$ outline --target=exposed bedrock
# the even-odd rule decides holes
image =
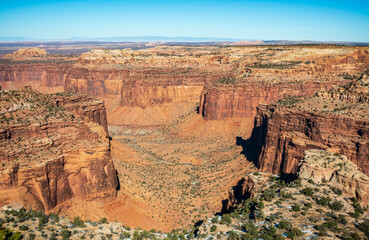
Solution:
[[[347,156],[349,160],[356,164],[365,174],[369,175],[369,143],[368,139],[369,133],[369,121],[362,119],[355,119],[341,115],[333,114],[327,114],[316,112],[297,109],[281,108],[274,106],[259,106],[255,122],[254,136],[258,145],[259,156],[256,163],[261,170],[272,172],[276,174],[283,173],[296,173],[299,161],[303,159],[304,151],[310,149],[331,149]]]
[[[145,107],[159,104],[170,103],[189,102],[194,103],[198,101],[198,97],[203,89],[203,82],[200,78],[197,83],[193,83],[180,79],[171,78],[167,80],[159,82],[159,81],[146,82],[140,80],[123,83],[121,94],[121,106],[134,106]],[[196,78],[191,80],[197,80]]]
[[[63,87],[66,76],[66,72],[69,64],[22,64],[20,63],[15,65],[0,65],[0,85],[7,89],[17,89],[27,85],[31,86],[35,89],[39,89],[42,87]]]
[[[294,83],[285,83],[270,85],[259,83],[246,83],[234,85],[214,85],[205,87],[201,94],[199,113],[206,119],[211,120],[223,119],[232,117],[241,118],[251,118],[255,116],[257,106],[261,103],[270,103],[289,96],[312,96],[316,91],[329,89],[336,85],[343,83],[345,81],[318,82],[310,81],[312,82]]]
[[[110,157],[109,147],[101,147],[95,148],[72,151],[65,155],[48,161],[46,163],[34,166],[25,166],[17,165],[7,172],[0,173],[0,206],[12,202],[19,202],[28,208],[48,211],[60,204],[74,197],[80,197],[87,200],[112,200],[116,195],[116,173]]]
[[[103,102],[83,94],[65,94],[49,95],[40,93],[28,87],[17,91],[1,91],[0,114],[2,120],[0,126],[0,158],[2,162],[0,169],[0,206],[14,202],[18,202],[28,208],[48,211],[66,201],[76,197],[87,200],[107,201],[116,197],[117,187],[117,178],[110,151],[110,144],[107,131],[106,112]]]

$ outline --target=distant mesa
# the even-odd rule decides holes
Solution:
[[[49,54],[46,50],[35,47],[31,48],[22,48],[14,52],[15,53],[5,55],[4,58],[28,58],[41,57],[45,57],[49,55]]]
[[[256,41],[239,41],[231,43],[228,45],[237,46],[252,45],[261,45],[265,44],[265,42],[260,40]]]

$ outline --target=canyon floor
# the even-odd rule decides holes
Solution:
[[[125,212],[118,220],[137,226],[145,227],[156,226],[157,229],[168,230],[192,225],[197,221],[221,211],[223,199],[227,198],[228,190],[247,172],[254,168],[252,164],[243,153],[247,139],[254,120],[236,119],[230,121],[218,120],[206,121],[194,111],[168,126],[157,129],[148,130],[144,129],[126,129],[124,135],[114,136],[112,143],[112,156],[117,170],[121,188],[118,194],[118,201],[128,205],[133,203],[144,207],[139,210],[135,207]],[[128,214],[136,217],[128,219],[124,216]],[[117,213],[113,205],[112,213]]]

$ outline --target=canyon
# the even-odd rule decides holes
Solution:
[[[21,88],[21,94],[47,96],[53,107],[52,115],[46,114],[48,110],[32,113],[37,119],[22,115],[30,102],[16,103],[14,96],[2,114],[10,122],[2,121],[0,156],[7,163],[2,167],[0,191],[4,193],[0,200],[1,205],[19,201],[26,207],[59,213],[72,217],[78,215],[86,219],[96,220],[102,217],[122,222],[130,227],[153,228],[165,231],[192,226],[197,222],[222,211],[232,209],[251,188],[252,178],[246,178],[247,184],[241,185],[241,194],[230,191],[246,174],[260,170],[276,174],[297,173],[299,164],[303,159],[305,150],[322,149],[346,155],[363,172],[368,175],[368,143],[367,102],[362,92],[366,91],[367,77],[363,72],[369,68],[369,47],[359,47],[321,45],[307,46],[163,46],[149,48],[113,50],[95,49],[80,55],[56,55],[33,49],[20,51],[3,57],[0,62],[0,85],[6,94]],[[16,112],[19,116],[19,123],[14,119]],[[64,115],[57,119],[61,108]],[[38,148],[37,155],[31,154]]]

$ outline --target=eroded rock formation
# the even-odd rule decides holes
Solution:
[[[259,156],[256,162],[258,167],[264,171],[269,171],[275,173],[296,173],[299,161],[303,159],[304,151],[310,149],[328,149],[347,156],[349,160],[356,164],[362,172],[369,175],[369,140],[368,103],[366,94],[363,89],[367,89],[368,77],[365,73],[360,79],[354,81],[343,87],[336,88],[326,92],[317,93],[314,97],[303,100],[290,98],[269,106],[263,105],[258,108],[258,113],[255,119],[255,127],[253,136],[255,141],[259,147],[258,151]]]
[[[79,94],[59,94],[58,96],[42,94],[29,88],[24,88],[18,91],[1,91],[0,157],[2,161],[0,176],[0,205],[17,202],[28,208],[48,211],[60,204],[75,197],[90,200],[104,201],[113,199],[116,194],[117,181],[116,174],[110,155],[109,140],[107,132],[106,111],[102,102],[87,96]]]
[[[299,177],[310,180],[312,180],[316,183],[322,183],[323,181],[332,186],[342,190],[345,193],[351,196],[354,196],[366,206],[369,202],[369,177],[362,173],[355,164],[348,160],[346,156],[338,154],[334,154],[326,151],[314,149],[316,150],[307,150],[303,159],[299,166]]]

